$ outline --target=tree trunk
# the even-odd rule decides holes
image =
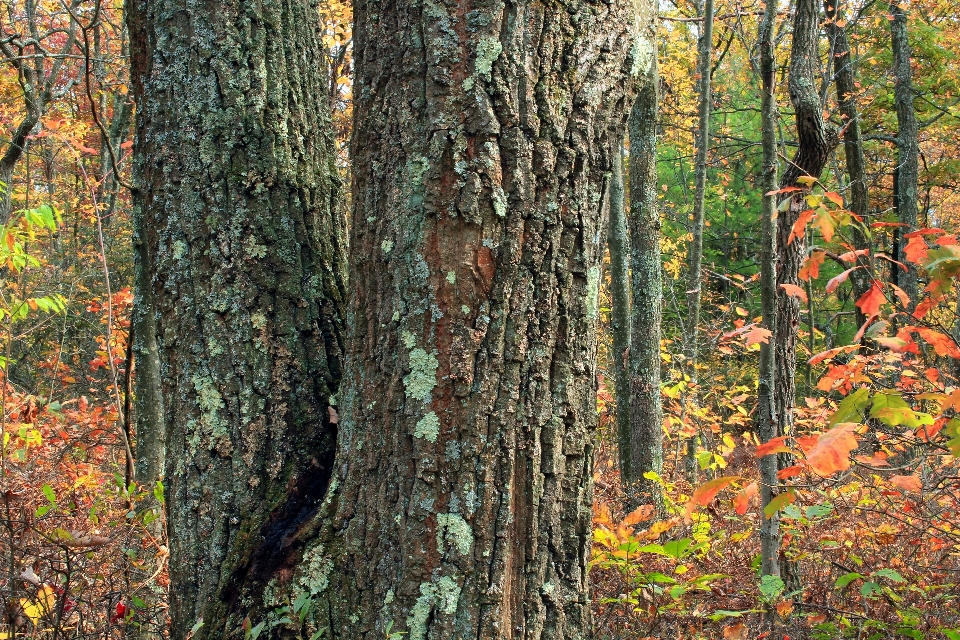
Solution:
[[[795,114],[799,147],[780,180],[780,188],[796,186],[798,178],[807,176],[818,179],[832,151],[839,141],[836,130],[824,121],[821,100],[816,84],[819,50],[819,5],[816,0],[797,0],[795,11],[789,73],[789,91]],[[774,436],[791,434],[793,429],[793,414],[796,392],[796,346],[800,317],[800,302],[796,297],[787,295],[781,284],[799,285],[799,271],[805,255],[805,236],[789,241],[794,224],[802,211],[807,208],[802,191],[782,197],[791,201],[777,221],[777,251],[776,326],[773,337],[775,382],[774,393],[777,428]],[[799,588],[798,577],[794,573],[796,566],[781,558],[781,573],[789,591]]]
[[[166,502],[170,549],[170,638],[183,638],[201,617],[205,624],[193,638],[224,638],[240,634],[240,617],[262,606],[264,590],[272,580],[282,581],[301,557],[296,531],[316,511],[331,477],[336,431],[332,400],[341,372],[344,235],[325,88],[324,53],[320,43],[317,6],[306,0],[283,0],[267,4],[214,0],[200,4],[169,0],[132,0],[125,6],[132,46],[132,73],[137,104],[139,183],[135,197],[154,306],[166,440]]]
[[[834,0],[825,0],[823,5],[826,17],[825,28],[830,39],[834,57],[835,81],[839,110],[844,121],[843,137],[846,167],[850,182],[849,210],[861,219],[864,226],[869,225],[869,194],[859,115],[856,102],[857,88],[856,76],[845,28],[838,23],[841,16]],[[859,268],[851,272],[850,276],[856,300],[871,289],[873,268],[872,258],[869,253],[858,257],[857,264]],[[871,248],[868,234],[857,224],[850,226],[854,247],[858,250],[867,250]],[[859,307],[854,307],[857,326],[861,326],[868,320]]]
[[[630,245],[626,220],[622,147],[622,141],[615,141],[611,153],[612,168],[611,172],[608,245],[610,262],[611,324],[612,343],[610,369],[613,373],[615,401],[615,419],[621,480],[625,489],[630,493],[630,485],[636,481],[632,456],[634,439],[631,430],[631,373],[627,361],[631,347],[631,290],[629,277]]]
[[[587,581],[592,499],[592,465],[596,420],[596,335],[602,255],[606,225],[604,195],[612,166],[611,149],[621,140],[632,91],[631,65],[636,57],[631,3],[488,3],[471,10],[458,3],[361,1],[355,5],[356,102],[353,141],[354,205],[351,250],[351,328],[337,464],[340,487],[331,548],[331,626],[336,638],[382,640],[388,627],[408,634],[404,640],[585,638],[591,633]]]
[[[898,127],[897,140],[897,169],[895,173],[895,205],[899,222],[905,225],[899,229],[899,237],[918,228],[918,126],[914,106],[914,93],[912,85],[911,54],[906,25],[906,14],[897,0],[893,0],[888,7],[892,18],[890,22],[893,60],[894,88]],[[899,269],[897,283],[909,297],[911,310],[916,305],[918,298],[917,271],[916,265],[906,259],[903,249],[907,243],[900,240],[895,257],[907,270]]]
[[[693,388],[688,401],[696,406],[698,402],[696,385],[698,377],[697,370],[699,330],[703,280],[702,265],[704,220],[705,216],[705,195],[707,175],[707,159],[710,141],[709,127],[712,102],[711,82],[713,45],[712,40],[714,15],[713,0],[705,0],[703,6],[703,30],[700,36],[698,49],[699,107],[698,129],[696,141],[695,188],[690,240],[687,249],[688,270],[687,277],[687,316],[684,328],[684,351],[686,366]],[[690,481],[696,483],[697,469],[696,456],[700,435],[696,434],[687,441],[685,464]]]
[[[663,455],[663,413],[661,396],[660,347],[662,311],[662,263],[660,249],[660,217],[657,202],[657,171],[656,160],[659,104],[659,76],[656,55],[656,6],[645,2],[644,7],[649,18],[641,20],[646,37],[651,44],[649,62],[644,65],[637,98],[630,113],[630,219],[632,310],[633,320],[629,360],[631,385],[630,438],[632,468],[628,477],[635,487],[631,492],[634,502],[653,504],[661,513],[663,509],[662,485],[643,477],[648,472],[662,473]]]
[[[762,179],[761,289],[762,327],[771,332],[767,342],[761,344],[759,363],[758,387],[757,434],[761,442],[766,442],[777,436],[778,420],[775,400],[776,376],[775,350],[777,325],[776,276],[777,196],[773,193],[777,188],[778,161],[776,136],[777,116],[776,95],[775,25],[777,8],[777,0],[766,0],[764,16],[759,31],[760,71],[762,87],[761,122],[763,156]],[[761,574],[779,576],[778,557],[780,542],[778,513],[768,518],[761,512],[778,493],[777,458],[774,454],[760,459],[760,504]]]

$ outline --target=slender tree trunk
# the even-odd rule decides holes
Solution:
[[[634,501],[653,504],[659,511],[663,511],[662,485],[644,478],[646,472],[662,473],[663,455],[663,413],[661,395],[660,347],[662,310],[662,265],[660,249],[660,217],[657,202],[657,170],[656,161],[659,101],[659,76],[656,55],[656,6],[647,2],[648,20],[641,20],[651,45],[651,57],[641,77],[639,92],[630,115],[630,219],[632,307],[633,322],[629,360],[631,388],[630,436],[632,470],[629,479],[635,484]]]
[[[782,188],[798,185],[797,179],[806,176],[818,179],[839,139],[836,130],[824,121],[820,95],[816,86],[819,50],[819,3],[815,0],[797,0],[795,11],[789,73],[789,91],[795,114],[799,147],[779,182]],[[800,321],[800,302],[796,297],[787,295],[781,284],[800,285],[798,273],[805,255],[805,235],[790,242],[789,237],[799,214],[807,208],[802,192],[795,192],[782,198],[790,200],[788,207],[778,217],[776,246],[777,254],[776,327],[774,333],[775,404],[777,428],[773,436],[792,434],[796,387],[796,360],[797,338]],[[799,587],[799,577],[795,575],[796,565],[781,558],[781,574],[790,591]]]
[[[610,184],[608,245],[610,260],[611,321],[612,347],[611,353],[615,398],[615,418],[621,479],[626,491],[630,494],[630,485],[636,481],[633,456],[634,448],[634,435],[631,430],[631,372],[627,361],[631,350],[631,338],[632,324],[631,320],[630,253],[630,239],[628,235],[625,206],[624,178],[622,154],[622,141],[615,141],[611,154],[612,167]]]
[[[767,0],[759,34],[760,69],[762,87],[761,126],[763,155],[762,184],[761,286],[762,326],[771,333],[767,342],[761,344],[759,363],[757,433],[761,443],[776,437],[778,425],[775,397],[776,382],[775,345],[777,341],[776,300],[777,294],[776,277],[777,197],[773,192],[777,190],[778,165],[776,131],[777,118],[776,91],[775,28],[777,0]],[[760,459],[761,524],[760,528],[761,550],[761,574],[779,576],[780,571],[778,559],[780,542],[779,515],[775,513],[769,519],[762,512],[778,493],[777,458],[774,454]]]
[[[824,0],[824,9],[826,17],[825,28],[830,39],[834,57],[835,81],[839,110],[844,121],[842,132],[847,172],[850,180],[849,210],[861,219],[863,225],[869,225],[869,198],[866,168],[860,125],[860,119],[856,101],[857,92],[855,71],[845,28],[838,23],[842,15],[839,11],[834,0]],[[871,275],[873,271],[872,257],[869,253],[857,258],[857,269],[849,274],[856,300],[867,293],[871,287]],[[851,225],[851,232],[854,246],[858,251],[871,249],[868,236],[859,225]],[[857,327],[861,326],[868,320],[859,307],[855,307]]]
[[[702,265],[708,151],[710,143],[710,134],[709,130],[712,102],[711,79],[712,73],[714,4],[712,0],[704,0],[702,16],[703,28],[699,41],[698,52],[699,110],[695,168],[695,189],[691,235],[687,250],[688,258],[687,291],[687,317],[684,329],[684,350],[688,374],[695,390],[697,381],[698,343],[703,280]],[[691,482],[695,481],[697,470],[695,457],[699,435],[695,436],[687,441],[686,467]],[[691,396],[691,402],[697,403],[695,391]]]
[[[899,237],[918,228],[918,126],[914,106],[914,93],[912,85],[911,52],[907,33],[906,14],[898,1],[892,0],[889,6],[893,60],[894,90],[898,124],[897,145],[897,166],[895,174],[895,204],[899,222],[905,225],[899,229]],[[917,271],[916,265],[906,259],[903,250],[907,243],[900,240],[895,258],[906,267],[906,271],[899,269],[897,283],[909,297],[911,309],[915,306],[918,298]]]
[[[248,610],[257,615],[267,584],[283,583],[300,557],[297,530],[316,512],[331,477],[336,434],[335,413],[329,406],[341,374],[341,308],[344,291],[344,226],[337,204],[339,195],[325,87],[325,75],[316,4],[306,0],[283,0],[267,4],[214,0],[201,4],[170,0],[132,0],[125,6],[132,46],[132,74],[137,105],[138,230],[154,308],[166,441],[165,477],[170,553],[170,638],[183,638],[201,617],[204,625],[193,638],[243,637],[239,622]]]
[[[330,611],[334,636],[354,640],[382,640],[389,625],[407,640],[586,638],[591,633],[587,578],[592,508],[592,465],[596,420],[596,335],[602,252],[606,227],[604,194],[632,96],[633,3],[488,3],[469,10],[461,3],[379,2],[362,0],[355,5],[356,104],[353,143],[354,206],[351,251],[351,332],[337,460],[338,508],[333,526]]]

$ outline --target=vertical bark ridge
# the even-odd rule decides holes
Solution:
[[[345,223],[337,205],[340,189],[335,167],[316,4],[307,0],[250,3],[225,0],[142,0],[127,2],[137,114],[138,207],[154,306],[166,436],[165,484],[170,544],[170,637],[182,638],[200,617],[205,623],[194,638],[241,635],[240,620],[249,609],[256,616],[268,583],[287,580],[300,555],[295,532],[317,508],[331,474],[336,432],[329,405],[341,374],[344,241]]]
[[[587,566],[591,521],[591,475],[595,422],[597,297],[606,224],[604,199],[611,168],[610,149],[621,137],[632,85],[633,14],[625,4],[418,1],[382,4],[363,0],[355,6],[357,74],[354,139],[354,224],[351,243],[354,298],[337,467],[340,493],[329,558],[341,571],[330,589],[336,638],[382,638],[388,623],[412,640],[451,638],[582,638],[590,633]]]

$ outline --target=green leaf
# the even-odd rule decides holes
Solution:
[[[905,580],[899,573],[894,570],[888,568],[884,568],[877,571],[873,573],[873,577],[883,577],[891,580],[895,582],[904,582]]]
[[[44,484],[42,488],[42,492],[52,506],[56,504],[56,496],[53,489],[48,484]]]
[[[788,490],[774,497],[767,505],[764,509],[764,514],[767,519],[769,519],[781,509],[788,504],[792,503],[795,499],[795,494],[792,490]]]
[[[833,504],[828,503],[812,505],[806,508],[806,514],[807,518],[812,519],[816,517],[820,517],[830,515],[834,510]]]
[[[772,601],[781,595],[785,589],[785,583],[780,577],[771,575],[762,576],[759,588],[765,600]]]
[[[829,422],[830,426],[845,422],[860,422],[862,419],[862,411],[870,402],[870,396],[869,391],[865,388],[861,388],[856,391],[848,395],[840,404],[837,410],[831,418]]]
[[[835,588],[841,589],[845,587],[855,580],[864,578],[864,576],[858,573],[854,572],[850,572],[842,576],[836,580],[835,584]]]
[[[941,629],[940,632],[944,634],[947,640],[960,640],[960,630]]]
[[[862,585],[861,590],[861,594],[866,597],[871,597],[875,594],[879,594],[882,593],[882,588],[877,582],[867,581]]]
[[[673,558],[680,559],[685,555],[693,541],[689,538],[681,538],[683,539],[666,542],[663,546],[664,554]]]

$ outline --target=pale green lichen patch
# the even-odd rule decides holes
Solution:
[[[464,556],[468,555],[474,543],[474,537],[471,526],[457,513],[439,513],[437,517],[437,529],[436,533],[438,553],[444,554],[447,547],[451,547]]]
[[[417,423],[414,435],[416,437],[425,439],[432,443],[436,442],[440,428],[440,422],[436,413],[431,411],[427,414]]]
[[[253,236],[248,236],[244,244],[245,253],[250,257],[257,259],[265,257],[267,253],[267,246],[259,245]]]
[[[392,603],[395,598],[395,593],[391,588],[385,595],[384,601],[384,605],[388,605]]]
[[[267,325],[267,317],[262,312],[258,311],[251,314],[251,323],[253,327],[257,330],[263,330]]]
[[[435,584],[427,583],[421,583],[419,587],[420,595],[406,619],[410,640],[424,640],[427,635],[427,622],[434,607],[447,616],[456,613],[462,587],[451,576],[442,576]],[[392,594],[392,590],[388,595]]]
[[[326,590],[329,583],[329,575],[333,568],[333,563],[329,558],[323,555],[324,545],[318,545],[305,553],[300,566],[303,572],[298,579],[298,584],[303,590],[311,595],[316,595]]]
[[[449,271],[446,276],[446,280],[451,284],[455,284],[457,279],[456,274],[454,271]]]
[[[461,312],[465,315],[469,315],[470,311],[469,307],[465,305],[461,305]]]
[[[412,333],[408,331],[404,330],[401,333],[401,340],[405,346],[408,350],[413,348],[416,344],[416,340]]]
[[[592,320],[598,317],[599,286],[600,276],[600,268],[596,265],[589,268],[587,274],[587,317]]]
[[[475,66],[475,72],[489,81],[493,64],[499,57],[502,52],[502,45],[498,38],[486,36],[481,38],[477,46],[477,50]]]
[[[439,363],[436,357],[420,348],[415,348],[410,353],[409,359],[411,371],[403,380],[407,396],[415,398],[425,402],[429,400],[433,389],[436,385],[436,373]]]
[[[201,425],[218,436],[227,434],[223,431],[218,413],[225,405],[222,397],[210,378],[195,374],[192,379],[197,396],[197,400],[201,415]]]
[[[178,240],[173,243],[173,257],[178,260],[184,257],[187,253],[189,248],[187,244],[182,241]]]
[[[461,591],[461,587],[454,579],[449,576],[444,576],[437,581],[436,590],[436,594],[437,606],[444,614],[453,615],[456,611]]]
[[[643,33],[638,33],[634,40],[631,53],[633,57],[633,62],[631,72],[633,76],[648,72],[654,60],[656,53],[653,43],[648,35]]]
[[[394,244],[391,240],[387,239],[381,243],[381,249],[385,254],[389,254],[393,248]]]

